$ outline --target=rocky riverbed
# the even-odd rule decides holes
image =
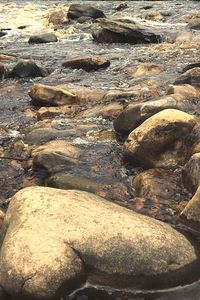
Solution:
[[[199,157],[200,129],[199,115],[200,81],[200,19],[198,1],[181,2],[177,1],[84,1],[80,3],[59,1],[9,1],[0,4],[0,166],[0,299],[92,300],[97,299],[119,300],[132,299],[186,299],[200,299],[199,244],[200,221],[199,196],[200,161]]]

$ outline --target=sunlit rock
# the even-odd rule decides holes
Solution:
[[[192,133],[193,129],[197,123],[197,119],[193,116],[181,111],[173,109],[165,109],[149,118],[138,127],[130,133],[124,144],[124,152],[126,156],[134,162],[142,166],[149,167],[166,167],[164,168],[175,167],[178,165],[183,165],[191,154],[191,146],[197,142],[194,134]]]
[[[120,288],[127,287],[143,289],[162,288],[192,282],[199,276],[199,259],[197,246],[186,237],[168,225],[131,211],[107,201],[102,198],[86,192],[74,190],[63,190],[41,187],[31,187],[20,191],[12,199],[6,216],[1,234],[3,242],[1,249],[0,274],[0,285],[11,295],[22,299],[41,298],[58,300],[68,292],[79,286],[88,278],[90,283]]]
[[[63,66],[67,68],[69,67],[73,69],[82,69],[88,72],[93,71],[100,69],[104,69],[110,66],[110,61],[105,58],[101,57],[89,56],[78,57],[70,59],[64,62],[62,65]]]

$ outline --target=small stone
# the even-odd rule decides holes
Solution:
[[[74,106],[66,105],[58,107],[41,107],[37,112],[37,118],[40,120],[42,120],[56,116],[58,116],[62,114],[65,115],[69,115],[75,112],[75,110]]]
[[[19,62],[18,62],[16,66],[14,67],[10,73],[10,76],[13,77],[23,78],[30,77],[42,77],[47,75],[47,72],[40,67],[33,61],[28,60],[24,60]]]
[[[51,12],[48,17],[48,23],[52,23],[54,25],[59,25],[67,22],[67,20],[66,13],[62,10],[57,10],[52,12]]]
[[[114,8],[118,11],[123,10],[127,8],[128,8],[128,4],[125,2],[123,2],[121,3]]]
[[[150,11],[146,14],[145,18],[146,20],[157,21],[162,21],[164,20],[164,16],[158,12],[156,11],[152,11],[154,10]]]
[[[151,76],[159,74],[164,70],[162,66],[154,64],[148,63],[144,63],[146,64],[142,64],[138,66],[133,74],[134,77],[149,76]]]
[[[36,35],[30,37],[28,43],[30,44],[34,44],[45,43],[56,42],[58,41],[57,36],[53,33],[45,33]]]

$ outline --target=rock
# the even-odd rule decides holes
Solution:
[[[200,231],[200,188],[199,186],[195,194],[191,200],[188,203],[182,212],[180,216],[180,221],[189,228],[199,233]]]
[[[33,101],[37,103],[38,102],[48,105],[56,105],[75,104],[79,103],[76,95],[69,91],[61,88],[51,86],[40,84],[33,84],[30,90],[29,91],[29,95]]]
[[[76,130],[75,129],[63,130],[59,130],[52,128],[39,128],[31,131],[31,132],[26,135],[25,139],[26,143],[34,145],[40,145],[52,140],[59,139],[65,139],[76,134]]]
[[[135,24],[131,24],[123,22],[108,20],[103,18],[98,20],[98,23],[101,29],[97,31],[96,29],[93,33],[93,37],[96,42],[107,43],[123,43],[138,44],[159,43],[162,41],[162,37],[158,34],[153,32],[151,27],[151,30],[150,28]]]
[[[193,193],[195,193],[198,188],[200,184],[200,153],[194,153],[189,160],[183,168],[183,181],[186,187]]]
[[[66,23],[67,23],[67,19],[66,14],[63,10],[58,10],[51,12],[48,16],[48,21],[49,25],[51,23],[54,25],[60,25]]]
[[[31,88],[30,87],[29,95],[36,104],[38,104],[38,102],[42,103],[44,105],[56,105],[54,106],[63,105],[75,105],[84,101],[98,101],[103,99],[105,94],[106,94],[106,91],[102,90],[92,90],[89,88],[81,86],[66,85],[62,85],[56,86],[55,87],[46,85],[38,84],[33,84]]]
[[[69,8],[68,13],[67,15],[69,19],[77,19],[83,16],[85,16],[90,17],[94,19],[103,18],[105,17],[104,13],[100,10],[94,7],[82,4],[71,4]]]
[[[183,84],[181,85],[171,85],[168,90],[167,93],[168,95],[173,94],[178,94],[184,97],[189,100],[190,99],[195,98],[199,98],[200,96],[200,88],[196,86],[194,86],[187,84]]]
[[[49,175],[50,174],[51,174],[65,170],[70,170],[74,165],[78,163],[78,161],[80,154],[80,150],[76,147],[72,145],[68,142],[64,140],[54,140],[44,145],[40,146],[37,148],[32,152],[33,160],[33,168],[36,169],[45,169]]]
[[[70,189],[74,189],[81,190],[93,193],[97,193],[97,192],[102,190],[103,188],[103,184],[99,182],[90,179],[82,176],[73,175],[65,173],[61,172],[63,173],[58,173],[54,175],[53,175],[46,180],[46,186],[62,189],[68,190]]]
[[[183,187],[181,175],[170,170],[161,169],[160,167],[156,169],[150,169],[146,171],[142,172],[135,177],[133,181],[133,186],[135,190],[135,197],[136,195],[134,210],[139,212],[161,220],[166,221],[174,222],[175,218],[174,216],[180,213],[179,202],[187,200],[187,194]]]
[[[142,90],[141,88],[129,88],[131,89],[121,90],[111,90],[106,93],[104,97],[104,100],[109,101],[115,101],[120,99],[124,100],[125,99],[130,100],[137,99],[137,101],[140,100],[140,101],[145,99],[154,97],[158,97],[160,96],[160,92],[157,90],[153,90],[147,89]]]
[[[88,56],[84,57],[79,57],[73,58],[64,62],[62,65],[63,66],[67,68],[69,67],[73,69],[82,69],[88,72],[97,70],[102,68],[104,69],[110,66],[110,61],[105,58],[101,57]]]
[[[11,62],[16,60],[16,57],[13,55],[0,54],[0,61],[2,62],[6,61],[4,62],[10,62],[11,60]]]
[[[1,31],[0,29],[0,37],[2,37],[8,34],[6,33],[8,32]]]
[[[152,11],[154,10],[150,11],[145,15],[145,18],[146,20],[157,21],[157,22],[162,21],[165,19],[163,15],[156,11]]]
[[[47,75],[47,72],[37,65],[34,61],[27,60],[23,60],[19,62],[18,62],[12,70],[10,74],[11,77],[17,77],[21,78],[32,77],[42,77]]]
[[[190,30],[200,30],[200,18],[198,15],[198,18],[195,18],[191,20],[187,26]]]
[[[0,209],[0,229],[2,226],[5,215],[4,211]],[[0,299],[1,299],[1,298],[0,297]]]
[[[94,107],[87,109],[75,116],[78,118],[90,118],[102,116],[104,118],[112,118],[115,116],[119,115],[119,114],[123,109],[123,105],[118,103],[112,103],[105,105],[106,104],[96,105]]]
[[[76,111],[74,107],[75,106],[65,105],[64,106],[58,107],[41,107],[37,112],[37,117],[39,120],[43,120],[47,118],[49,118],[60,115],[69,115],[75,112]]]
[[[77,19],[77,23],[81,24],[88,23],[93,23],[94,19],[90,17],[84,16],[82,16]]]
[[[56,42],[58,41],[57,36],[53,33],[41,33],[43,34],[38,34],[30,37],[28,43],[31,44],[48,43],[52,42]]]
[[[186,43],[191,42],[193,38],[193,34],[191,32],[185,31],[183,32],[182,32],[179,34],[178,35],[176,38],[176,42],[179,43]]]
[[[123,10],[127,8],[128,8],[128,4],[125,2],[123,2],[121,3],[114,8],[118,11]]]
[[[191,243],[189,239],[168,225],[145,216],[143,216],[107,201],[102,198],[86,192],[74,190],[63,190],[41,187],[31,187],[20,191],[12,198],[1,233],[3,242],[1,249],[0,274],[0,285],[11,295],[24,300],[33,298],[58,299],[77,287],[88,278],[90,283],[116,287],[128,287],[144,289],[169,287],[195,281],[198,277],[200,272],[198,267],[199,263],[198,249],[196,243]]]
[[[149,76],[151,76],[159,74],[164,70],[163,67],[155,64],[149,63],[145,63],[140,65],[136,68],[136,70],[133,74],[134,77]]]
[[[125,155],[137,163],[148,168],[155,167],[159,167],[170,168],[185,164],[186,160],[191,154],[191,148],[196,142],[196,138],[192,131],[197,123],[197,119],[191,115],[181,111],[173,109],[165,109],[146,120],[138,127],[130,133],[124,145],[124,151]]]
[[[189,64],[184,67],[182,71],[183,74],[185,72],[196,67],[200,67],[200,62],[194,62],[196,63]]]
[[[6,73],[6,69],[4,65],[5,64],[0,63],[0,80],[4,79],[6,75],[7,71]]]
[[[190,69],[181,75],[176,79],[174,83],[175,85],[180,84],[189,84],[197,86],[200,86],[200,67],[196,67],[191,69]]]
[[[157,113],[165,109],[171,108],[186,111],[197,111],[198,107],[198,102],[191,100],[187,100],[187,98],[177,93],[172,95],[163,97],[157,100],[136,104],[129,104],[114,121],[113,125],[116,132],[127,135],[129,133],[140,125],[147,119]]]

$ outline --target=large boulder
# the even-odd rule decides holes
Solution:
[[[140,125],[147,119],[157,113],[165,109],[176,109],[184,111],[198,111],[198,102],[193,100],[188,99],[183,95],[177,94],[173,94],[175,95],[170,95],[164,96],[158,100],[154,100],[142,103],[134,104],[129,104],[114,121],[113,125],[116,132],[123,134],[129,134],[133,130]]]
[[[69,8],[68,13],[67,15],[69,19],[77,19],[84,16],[87,17],[94,18],[92,19],[104,18],[105,16],[105,14],[100,10],[92,6],[90,6],[82,4],[71,4]]]
[[[44,169],[50,174],[62,171],[71,169],[73,165],[77,164],[80,155],[80,151],[78,148],[74,146],[70,143],[64,140],[54,140],[56,141],[51,141],[46,144],[43,145],[38,147],[32,152],[33,160],[33,168],[36,169]]]
[[[56,300],[65,293],[70,291],[88,278],[89,283],[121,287],[144,288],[161,288],[194,281],[200,274],[199,267],[199,256],[197,246],[185,236],[166,224],[131,211],[107,201],[102,198],[86,192],[71,190],[67,191],[42,187],[31,187],[20,191],[11,200],[1,233],[2,244],[0,252],[1,257],[0,266],[0,285],[11,295],[18,299],[30,300],[34,299],[52,299]]]
[[[175,167],[178,165],[183,165],[191,154],[191,146],[197,142],[195,135],[191,133],[197,123],[197,119],[193,116],[181,111],[173,109],[165,109],[146,120],[138,127],[130,133],[124,144],[124,149],[125,155],[132,159],[137,163],[145,167],[166,167],[164,168]]]
[[[137,24],[132,24],[121,21],[117,21],[109,20],[103,18],[98,20],[98,23],[100,28],[99,30],[95,28],[93,32],[93,37],[95,41],[103,43],[103,42],[110,43],[124,43],[139,44],[158,43],[162,42],[162,38],[161,35],[152,31],[152,28],[145,27]]]

